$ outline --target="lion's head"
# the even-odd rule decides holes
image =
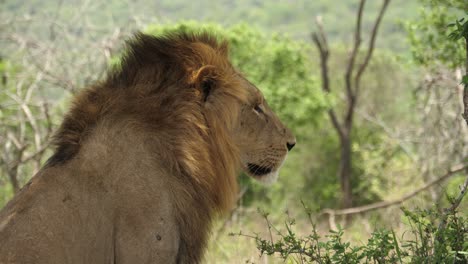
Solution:
[[[246,174],[264,183],[269,183],[273,182],[277,179],[279,170],[283,163],[289,150],[293,148],[296,142],[294,137],[290,130],[284,125],[270,108],[260,91],[252,84],[244,79],[243,81],[245,89],[248,90],[249,97],[247,102],[242,104],[238,120],[237,120],[233,135],[234,140],[240,151],[241,163],[242,168]]]
[[[202,101],[202,111],[208,119],[207,121],[216,123],[221,121],[227,130],[224,131],[231,140],[238,154],[241,168],[246,174],[261,182],[268,184],[273,182],[277,179],[279,171],[289,151],[295,146],[296,142],[294,135],[280,120],[267,103],[261,91],[230,64],[227,57],[225,43],[219,46],[215,45],[207,46],[198,46],[198,52],[202,53],[199,58],[210,58],[211,61],[190,67],[196,69],[192,74],[191,82],[200,89]],[[216,129],[218,133],[225,129]],[[212,129],[219,128],[213,125]]]

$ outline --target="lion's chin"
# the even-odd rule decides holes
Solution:
[[[253,175],[252,177],[264,185],[268,185],[267,186],[271,185],[277,181],[279,174],[279,170],[275,170],[267,174],[261,175]]]
[[[264,185],[268,186],[276,182],[279,176],[279,171],[282,166],[284,162],[284,158],[283,160],[279,166],[271,168],[273,167],[260,166],[253,163],[247,163],[246,170],[247,174],[249,175],[256,180]]]

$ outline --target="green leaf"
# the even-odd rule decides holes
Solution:
[[[461,83],[465,85],[466,86],[468,86],[468,75],[464,75],[466,76],[463,76]]]

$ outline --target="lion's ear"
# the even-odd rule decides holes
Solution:
[[[203,103],[207,101],[208,97],[212,92],[216,84],[216,67],[211,65],[205,65],[207,66],[203,66],[192,74],[191,83],[202,93],[202,97]]]

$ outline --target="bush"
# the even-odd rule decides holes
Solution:
[[[241,233],[230,234],[250,237],[256,241],[257,247],[261,254],[275,255],[284,260],[296,263],[321,263],[326,264],[337,263],[413,263],[417,264],[428,263],[468,263],[468,220],[455,210],[442,214],[433,209],[427,210],[416,209],[412,211],[402,208],[409,229],[399,240],[394,231],[386,229],[376,229],[364,245],[353,245],[343,240],[344,230],[340,227],[335,231],[331,230],[328,234],[323,237],[319,235],[310,210],[305,208],[312,228],[311,233],[305,236],[300,236],[295,233],[295,220],[288,217],[285,223],[285,231],[281,231],[271,224],[267,213],[260,212],[266,221],[270,234],[269,238],[265,239],[257,235],[246,235]]]

